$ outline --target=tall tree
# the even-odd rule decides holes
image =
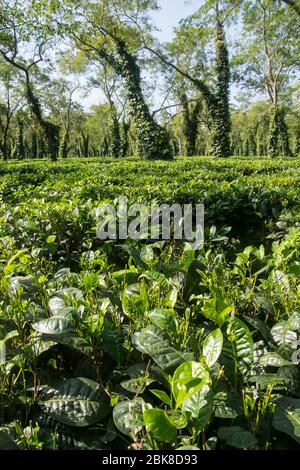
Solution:
[[[228,49],[225,34],[225,25],[234,14],[239,4],[238,1],[229,2],[220,0],[207,0],[203,6],[193,15],[186,20],[179,29],[174,42],[176,43],[178,36],[186,38],[185,46],[191,43],[195,49],[194,41],[194,37],[199,37],[201,42],[198,46],[200,48],[206,44],[210,43],[211,32],[214,31],[214,49],[215,55],[214,78],[208,77],[205,69],[207,64],[199,63],[191,70],[185,67],[186,61],[190,59],[190,55],[185,55],[183,66],[181,62],[182,51],[179,50],[179,56],[176,64],[164,54],[150,46],[146,42],[146,48],[160,59],[163,64],[170,67],[192,84],[202,96],[207,108],[209,115],[209,126],[211,138],[210,148],[210,152],[213,156],[220,157],[228,157],[230,154],[230,133],[231,127],[229,101],[230,87],[230,67]],[[170,49],[174,53],[174,46]],[[192,33],[192,42],[189,41]],[[198,77],[202,74],[203,78]],[[186,53],[184,48],[183,52]]]
[[[49,120],[44,117],[39,99],[35,93],[32,78],[32,71],[43,59],[43,55],[47,46],[48,39],[45,35],[45,31],[40,31],[38,25],[34,22],[38,20],[33,14],[35,4],[34,0],[21,3],[15,0],[3,0],[1,5],[0,20],[0,53],[4,60],[23,74],[25,79],[25,95],[30,109],[41,129],[44,136],[48,152],[52,160],[56,160],[58,155],[59,135],[59,128]],[[25,59],[19,51],[23,51],[28,54],[28,50],[33,52],[29,59]]]
[[[17,121],[17,125],[16,142],[15,157],[19,159],[21,159],[25,158],[26,150],[25,151],[24,138],[24,124],[23,120],[21,116],[18,116]]]
[[[300,4],[299,0],[282,0],[284,3],[288,5],[300,16]]]
[[[281,96],[297,70],[299,70],[300,63],[298,58],[300,51],[298,37],[300,22],[299,17],[279,2],[268,0],[255,0],[244,2],[243,29],[244,33],[239,52],[236,57],[236,61],[241,67],[240,72],[243,82],[258,93],[263,93],[267,95],[271,104],[268,151],[269,156],[273,157],[279,155],[290,155],[290,149],[287,128],[285,121],[284,109],[282,107]]]
[[[1,133],[0,150],[5,161],[10,157],[9,145],[9,133],[14,114],[21,106],[24,96],[19,87],[20,77],[10,65],[1,61],[0,64],[0,129]]]
[[[138,51],[141,45],[140,26],[148,33],[150,29],[147,13],[156,8],[156,0],[102,0],[95,2],[86,0],[79,2],[69,2],[72,11],[75,3],[73,27],[66,25],[67,35],[71,33],[78,48],[84,51],[91,60],[109,65],[122,79],[127,98],[129,114],[136,128],[138,140],[138,150],[141,156],[151,159],[172,159],[172,151],[168,134],[165,129],[156,122],[150,112],[143,93],[141,71],[138,59]],[[67,14],[69,24],[70,9]]]
[[[195,103],[190,103],[186,94],[183,92],[180,97],[181,104],[183,109],[183,114],[184,118],[183,123],[183,130],[185,138],[185,147],[184,154],[187,156],[192,156],[196,155],[196,146],[198,130],[199,122],[199,116],[202,109],[202,103],[199,98]]]

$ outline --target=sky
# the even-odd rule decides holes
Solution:
[[[172,37],[174,28],[178,25],[180,20],[193,13],[202,1],[196,0],[159,0],[158,2],[160,9],[152,14],[153,21],[158,30],[154,35],[162,42],[169,41]],[[90,91],[89,95],[84,97],[78,93],[76,98],[84,107],[87,111],[93,104],[99,104],[101,100],[99,98],[101,95],[99,89]]]
[[[196,11],[196,4],[199,8],[199,1],[191,0],[159,0],[160,10],[154,13],[153,16],[154,22],[160,31],[156,34],[161,41],[168,41],[172,36],[173,32],[173,28],[178,25],[179,21],[184,18]]]

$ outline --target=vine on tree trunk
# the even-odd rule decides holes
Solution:
[[[42,113],[40,104],[38,99],[33,92],[30,84],[28,79],[27,81],[26,90],[26,96],[30,109],[41,129],[46,145],[46,152],[49,153],[51,160],[55,161],[57,160],[59,145],[59,127],[51,122],[44,119]]]
[[[272,116],[270,122],[269,130],[268,147],[268,156],[272,158],[279,156],[291,156],[292,154],[290,147],[289,142],[288,128],[285,121],[285,116],[283,108],[280,108],[276,105],[273,110]]]
[[[119,123],[116,110],[114,104],[111,109],[110,124],[110,136],[109,155],[112,157],[119,158],[121,155],[122,150],[121,147],[121,140]]]
[[[136,127],[138,142],[138,151],[141,156],[150,159],[160,159],[169,160],[173,158],[173,153],[168,132],[164,128],[157,124],[150,113],[147,103],[145,101],[141,87],[141,78],[140,69],[134,56],[128,52],[124,41],[119,39],[114,39],[116,59],[114,65],[118,73],[123,77],[129,106],[129,113]]]

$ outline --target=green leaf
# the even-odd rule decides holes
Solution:
[[[19,336],[19,332],[17,330],[13,330],[13,331],[8,332],[5,336],[3,340],[5,342],[9,340]]]
[[[191,418],[188,427],[193,435],[197,435],[203,431],[210,422],[213,411],[213,395],[209,387],[210,386],[204,386],[201,390],[192,395],[192,396],[183,402],[182,409],[191,414]]]
[[[42,336],[43,339],[49,339],[54,342],[60,344],[70,347],[72,349],[79,351],[79,352],[88,356],[92,354],[93,350],[91,346],[89,344],[84,338],[73,336],[65,336],[46,335],[46,337]]]
[[[270,337],[270,328],[262,321],[260,319],[253,316],[249,317],[251,316],[244,315],[243,318],[254,328],[261,333],[261,334],[265,340],[269,341]]]
[[[125,314],[130,317],[135,313],[144,314],[148,309],[148,299],[145,291],[140,289],[139,284],[133,284],[126,287],[123,292],[122,297],[122,307]]]
[[[277,388],[282,388],[283,383],[284,385],[284,380],[277,375],[277,374],[264,373],[259,375],[249,377],[248,380],[251,383],[255,383],[261,387],[259,388],[265,389],[269,387],[269,386],[273,386]]]
[[[278,372],[278,376],[283,380],[285,385],[287,389],[297,396],[300,397],[300,370],[299,366],[295,365],[291,366],[285,366],[280,368]]]
[[[140,273],[126,269],[124,270],[116,271],[112,273],[111,272],[112,277],[117,283],[121,284],[122,282],[126,285],[129,285],[137,283],[139,276],[139,274]]]
[[[165,411],[158,409],[155,408],[144,411],[143,415],[144,423],[148,432],[154,437],[154,439],[160,442],[171,442],[175,440],[177,434],[177,430],[175,426]]]
[[[216,329],[207,336],[204,341],[203,346],[203,353],[202,353],[208,366],[209,367],[211,367],[215,364],[219,357],[221,353],[223,345],[223,335],[220,329]]]
[[[170,330],[172,331],[176,331],[177,325],[177,321],[175,316],[174,311],[170,310],[171,309],[156,308],[149,313],[149,319],[157,326],[162,329]]]
[[[47,389],[42,393],[39,403],[40,407],[49,415],[59,422],[71,426],[82,427],[97,423],[109,414],[110,410],[109,405],[109,399],[105,391],[101,385],[87,378],[73,378],[59,382],[55,387]]]
[[[189,422],[190,417],[190,413],[177,409],[179,410],[172,411],[172,415],[171,417],[176,429],[183,429],[187,427]]]
[[[300,445],[300,400],[292,398],[286,397],[280,397],[276,402],[276,410],[273,419],[272,424],[274,428],[278,431],[285,433],[292,437]]]
[[[280,291],[285,294],[289,293],[290,289],[290,285],[288,276],[283,272],[279,270],[276,270],[272,272],[273,283],[277,286]]]
[[[184,450],[191,451],[200,451],[200,448],[199,448],[195,446],[189,445],[185,445],[187,446],[182,446],[175,449],[175,451],[186,451]]]
[[[55,316],[42,320],[36,323],[32,324],[33,329],[38,332],[47,335],[62,336],[71,335],[73,332],[73,324],[71,320],[65,317],[58,316]]]
[[[227,320],[224,326],[225,327],[224,344],[222,353],[220,357],[220,361],[224,366],[226,375],[235,386],[241,380],[243,380],[248,373],[253,361],[253,352],[254,348],[251,334],[247,326],[239,319],[233,316],[231,319]]]
[[[287,328],[288,328],[293,331],[300,330],[300,314],[297,312],[292,313],[292,314],[287,321]]]
[[[132,343],[139,351],[152,357],[155,362],[164,370],[168,371],[172,371],[181,363],[185,362],[187,358],[185,354],[177,350],[171,346],[169,341],[165,337],[164,333],[157,326],[151,325],[134,334],[132,338]]]
[[[87,275],[83,277],[82,282],[83,286],[89,291],[91,291],[94,289],[96,289],[99,283],[99,279],[96,273],[92,272]]]
[[[146,403],[142,398],[136,398],[131,401],[124,401],[119,403],[114,407],[113,412],[113,419],[116,426],[120,432],[126,435],[135,435],[142,430],[144,424],[143,417],[143,412],[147,410],[152,408],[150,404]]]
[[[108,447],[100,441],[101,437],[99,434],[98,430],[92,431],[94,430],[89,429],[85,430],[86,429],[83,429],[79,432],[77,431],[74,436],[74,447],[75,449],[84,450],[95,450],[99,451],[104,450],[108,450]]]
[[[288,361],[281,357],[278,353],[274,352],[270,352],[265,354],[259,358],[259,364],[263,366],[281,367],[282,366],[292,365],[292,362]]]
[[[78,301],[83,301],[84,299],[82,291],[80,289],[73,287],[66,287],[54,293],[54,296],[57,296],[62,298],[65,300],[66,300],[73,297],[74,298]]]
[[[4,341],[2,340],[0,340],[0,365],[4,365],[6,362],[6,346]]]
[[[180,365],[176,370],[173,376],[171,386],[172,384],[172,393],[174,397],[176,404],[176,408],[181,407],[185,401],[192,397],[195,393],[202,389],[206,385],[211,385],[211,380],[210,375],[205,365],[194,361],[188,361]]]
[[[234,306],[226,304],[223,299],[219,296],[215,297],[216,298],[206,300],[203,308],[202,312],[204,316],[220,326],[221,327],[225,321],[228,316],[234,311]]]
[[[118,365],[120,365],[124,356],[125,352],[124,347],[124,343],[125,339],[122,331],[105,327],[102,334],[103,343],[103,347],[106,352],[116,361]]]
[[[39,286],[35,278],[36,277],[31,276],[21,277],[22,276],[19,276],[12,278],[11,282],[9,286],[8,292],[10,296],[17,295],[18,291],[22,288],[23,292],[22,296],[24,297],[28,297],[28,295],[33,293],[39,289]]]
[[[218,437],[225,440],[227,445],[238,448],[243,449],[254,447],[257,443],[256,437],[250,432],[238,426],[234,426],[230,427],[223,427],[219,428],[218,433]]]
[[[51,235],[47,237],[46,242],[48,244],[52,244],[54,243],[56,239],[56,235]]]
[[[150,282],[161,287],[163,290],[167,291],[169,286],[168,278],[162,273],[158,271],[150,270],[146,271],[145,271],[140,275],[140,279],[145,279]]]
[[[289,322],[287,321],[282,321],[274,325],[274,326],[271,330],[271,334],[272,338],[276,344],[284,349],[289,351],[294,349],[294,345],[297,340],[297,336],[296,332],[295,332],[290,329]]]
[[[239,416],[243,414],[243,406],[241,401],[236,395],[225,392],[217,392],[214,397],[214,413],[215,417],[219,418],[228,419],[234,419]]]
[[[152,384],[155,380],[144,377],[138,377],[140,378],[136,378],[127,380],[121,382],[121,386],[126,390],[135,394],[139,394],[143,393],[148,386]]]
[[[59,314],[60,312],[66,308],[66,304],[63,298],[57,296],[53,296],[49,301],[49,308],[51,312],[52,315],[55,316]]]
[[[154,389],[150,389],[151,394],[152,393],[162,401],[162,402],[171,407],[172,402],[171,399],[165,391]]]
[[[253,252],[255,256],[258,260],[262,262],[264,260],[265,254],[265,250],[263,245],[260,245],[259,249],[254,250],[254,252]]]
[[[140,254],[141,259],[145,264],[150,265],[152,265],[151,264],[155,258],[154,252],[152,248],[150,246],[146,245],[142,247]]]

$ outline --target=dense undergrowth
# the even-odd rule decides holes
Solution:
[[[300,448],[300,368],[298,362],[300,323],[300,242],[299,203],[300,163],[296,160],[264,160],[194,158],[152,163],[135,160],[67,160],[61,163],[25,162],[0,165],[0,449],[180,449],[227,449],[231,448],[264,449]],[[175,242],[115,241],[100,242],[96,237],[96,223],[93,210],[102,201],[112,201],[125,194],[131,202],[205,203],[205,247],[195,252]]]

